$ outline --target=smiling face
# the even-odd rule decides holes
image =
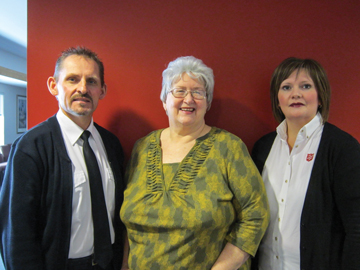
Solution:
[[[304,126],[314,118],[318,110],[319,104],[318,98],[318,94],[313,81],[309,75],[303,70],[295,70],[290,76],[281,83],[280,88],[278,94],[279,106],[284,115],[285,115],[286,121],[291,121],[299,125]]]
[[[99,68],[94,60],[82,56],[72,55],[64,59],[59,72],[58,81],[53,77],[48,78],[48,86],[49,90],[58,100],[61,110],[71,119],[78,124],[78,120],[82,118],[90,123],[92,115],[97,107],[99,100],[104,98],[106,94],[106,84],[102,88],[99,73]]]
[[[163,106],[169,118],[170,127],[174,126],[181,127],[190,126],[195,128],[204,124],[205,122],[204,118],[206,111],[207,107],[207,103],[206,98],[202,100],[195,100],[189,92],[185,98],[175,98],[172,93],[168,93],[166,98],[166,102],[163,102]],[[205,90],[204,85],[197,80],[193,79],[184,72],[181,79],[172,85],[172,89],[175,88],[180,88],[189,91],[189,90],[200,89]]]

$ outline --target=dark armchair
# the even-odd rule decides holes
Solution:
[[[1,145],[0,148],[0,184],[2,181],[3,177],[7,163],[8,158],[11,147],[11,144],[7,144],[5,145]]]

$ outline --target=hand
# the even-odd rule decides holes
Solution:
[[[212,270],[235,270],[242,266],[246,261],[249,257],[249,254],[243,251],[234,245],[228,242],[225,246],[219,257],[211,269]]]

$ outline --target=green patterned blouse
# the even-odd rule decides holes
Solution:
[[[126,226],[130,245],[129,260],[129,268],[135,270],[155,270],[164,269],[203,270],[210,269],[228,241],[253,256],[268,225],[269,216],[267,198],[261,177],[250,157],[244,143],[236,136],[224,130],[213,127],[209,133],[197,139],[196,143],[180,164],[162,164],[160,137],[162,130],[155,131],[140,140],[135,144],[126,174],[126,178],[128,182],[124,197],[124,202],[120,212],[121,218]],[[250,263],[249,259],[240,269],[250,269]]]

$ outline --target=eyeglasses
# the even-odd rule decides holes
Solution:
[[[173,88],[175,89],[171,89],[170,91],[175,98],[185,98],[188,94],[190,92],[192,97],[197,100],[202,100],[206,98],[206,93],[204,90],[198,89],[192,90],[188,90],[180,88]]]

